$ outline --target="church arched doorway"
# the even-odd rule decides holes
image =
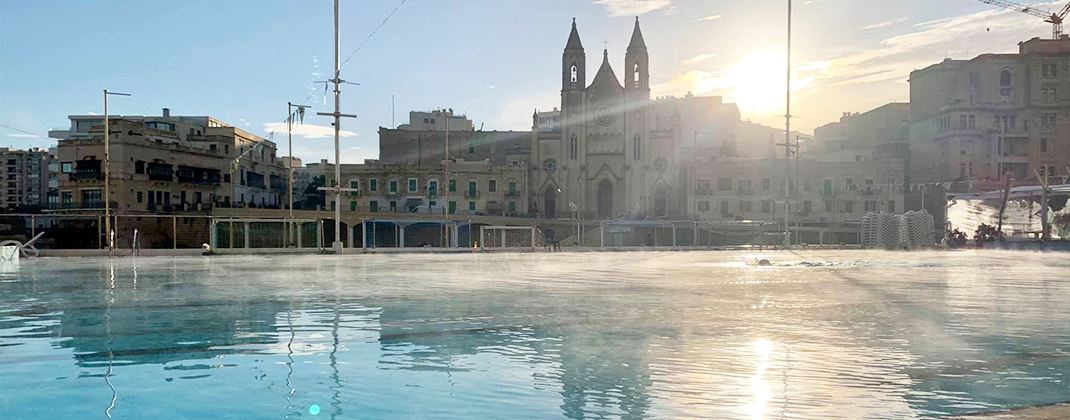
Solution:
[[[543,195],[544,201],[544,216],[548,218],[552,218],[556,217],[555,211],[556,207],[556,188],[552,185],[548,185]]]
[[[598,215],[600,219],[611,219],[613,214],[613,186],[608,180],[604,179],[598,185],[597,193]]]
[[[662,217],[666,216],[666,192],[664,188],[659,187],[655,190],[654,197],[654,212],[656,217]]]

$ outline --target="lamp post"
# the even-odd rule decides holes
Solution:
[[[105,224],[106,246],[109,251],[109,256],[114,246],[114,236],[111,229],[110,210],[110,131],[108,112],[108,95],[127,96],[131,96],[130,94],[115,92],[111,92],[107,89],[103,90],[104,96],[104,192]]]
[[[293,109],[296,108],[299,116],[299,121],[303,122],[304,113],[306,109],[312,108],[305,105],[295,105],[288,101],[288,112],[287,123],[289,155],[288,164],[288,203],[290,223],[289,246],[293,246],[294,242],[294,227],[293,222],[294,216],[292,207],[294,202],[293,197],[293,189],[294,185],[293,181],[294,173],[293,163],[294,157],[292,147],[292,136],[293,114]]]

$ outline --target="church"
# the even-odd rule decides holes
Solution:
[[[533,119],[529,162],[531,201],[534,211],[544,217],[581,217],[589,219],[652,218],[687,217],[688,156],[715,144],[720,144],[733,135],[739,112],[734,104],[723,104],[720,97],[651,98],[649,67],[650,57],[637,17],[625,55],[623,79],[619,79],[609,61],[608,50],[604,50],[601,63],[588,85],[586,53],[574,18],[562,56],[561,69],[561,104],[552,112],[536,112]]]

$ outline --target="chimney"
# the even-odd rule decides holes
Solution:
[[[162,116],[166,118],[166,117],[170,117],[170,109],[168,108],[162,108]]]

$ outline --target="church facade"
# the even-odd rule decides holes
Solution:
[[[651,99],[648,51],[637,18],[625,56],[623,79],[619,79],[609,61],[608,50],[604,50],[601,64],[588,85],[585,51],[574,19],[562,56],[560,110],[552,113],[552,118],[541,118],[537,110],[533,118],[529,167],[533,210],[544,217],[581,217],[589,219],[687,217],[687,173],[684,154],[689,150],[681,144],[685,139],[699,143],[699,129],[687,134],[681,120],[680,106],[694,106],[694,101],[683,104],[677,98]],[[704,137],[721,135],[703,128]],[[739,121],[738,110],[726,119]],[[716,96],[718,108],[722,105]]]

